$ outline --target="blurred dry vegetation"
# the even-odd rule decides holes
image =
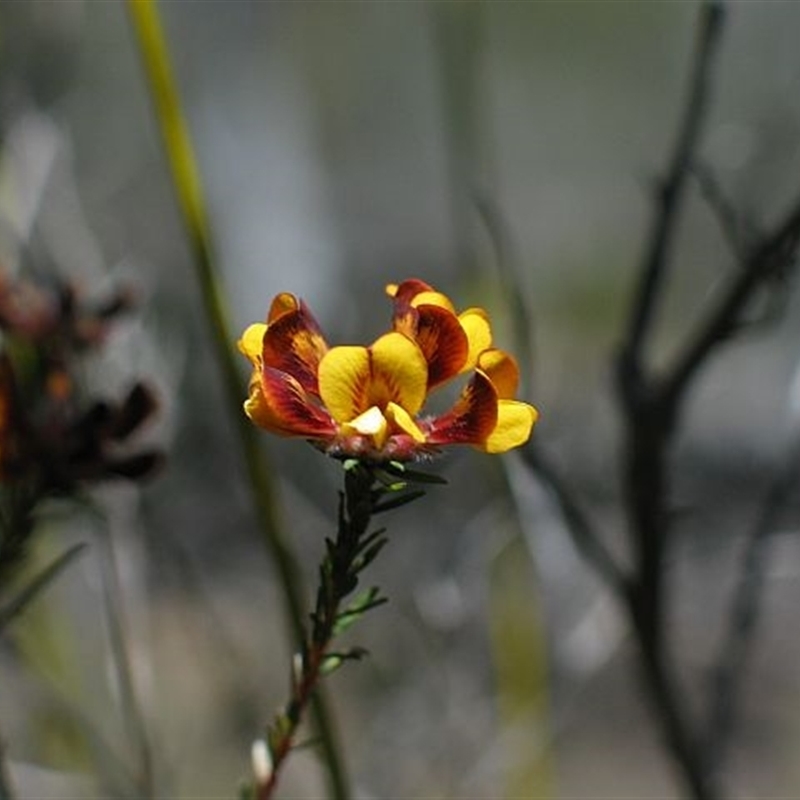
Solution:
[[[620,553],[619,420],[611,392],[612,357],[620,340],[652,204],[652,186],[671,148],[691,60],[698,6],[689,2],[350,3],[189,1],[159,3],[209,205],[219,264],[237,329],[263,317],[273,293],[290,290],[310,303],[331,342],[371,341],[389,320],[384,284],[418,275],[465,305],[484,304],[497,320],[501,346],[532,354],[522,362],[526,397],[542,412],[535,436]],[[0,256],[4,270],[60,274],[89,289],[124,280],[138,291],[141,312],[120,329],[85,377],[102,394],[145,376],[158,387],[162,410],[152,438],[168,451],[168,466],[143,490],[109,485],[96,493],[105,522],[88,513],[47,513],[36,556],[45,560],[76,540],[91,546],[0,639],[0,725],[20,797],[138,797],[137,774],[151,769],[158,797],[230,797],[249,769],[250,744],[286,692],[290,646],[274,569],[260,539],[128,16],[122,3],[83,0],[5,0],[0,6]],[[463,451],[436,465],[451,483],[389,519],[391,543],[371,575],[392,601],[366,618],[353,635],[372,655],[327,682],[356,797],[675,797],[679,791],[638,688],[626,626],[608,593],[576,552],[552,497],[516,456],[500,461]],[[669,565],[673,585],[670,628],[687,694],[702,686],[718,644],[743,542],[800,413],[800,307],[787,285],[780,309],[764,309],[772,322],[718,354],[694,388],[672,462],[678,534]],[[732,3],[700,151],[747,228],[766,228],[800,189],[800,3]],[[765,575],[762,615],[744,685],[742,715],[726,773],[730,797],[796,796],[800,791],[800,647],[792,621],[800,600],[797,492],[780,517]],[[689,331],[732,259],[714,215],[693,183],[676,245],[676,264],[654,343],[657,361]],[[264,446],[280,482],[281,516],[310,583],[334,512],[340,469],[303,444],[265,439]],[[280,789],[283,797],[320,797],[324,782],[313,749],[295,754]],[[114,659],[127,647],[140,714],[131,714]],[[532,322],[532,341],[520,343],[509,308],[519,302]]]

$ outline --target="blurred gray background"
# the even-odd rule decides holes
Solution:
[[[686,87],[698,8],[693,2],[187,2],[159,3],[200,166],[235,330],[264,317],[273,294],[288,290],[306,299],[333,343],[372,341],[389,323],[384,284],[415,275],[436,285],[462,307],[478,303],[493,312],[499,344],[524,355],[524,392],[542,413],[535,434],[612,542],[621,539],[617,463],[620,429],[611,391],[611,368],[652,208],[653,182],[667,164]],[[110,395],[139,375],[155,382],[164,404],[154,436],[169,452],[169,466],[141,492],[114,486],[98,494],[109,524],[103,529],[85,515],[56,515],[45,521],[44,549],[85,538],[93,548],[16,627],[0,658],[0,721],[22,797],[135,796],[127,776],[144,756],[120,701],[104,597],[111,541],[121,584],[128,645],[160,797],[231,797],[249,769],[249,745],[286,695],[290,646],[272,566],[259,538],[158,133],[124,3],[95,0],[7,0],[0,4],[0,258],[6,269],[54,270],[90,288],[127,280],[139,291],[141,314],[117,332],[102,359],[87,365],[87,382]],[[513,454],[500,460],[465,450],[436,463],[451,484],[387,519],[392,540],[370,575],[392,599],[349,634],[372,655],[327,681],[357,796],[365,798],[675,798],[679,791],[639,691],[627,633],[612,601],[576,554],[550,497]],[[780,323],[719,353],[693,394],[675,460],[675,495],[683,513],[674,561],[673,635],[688,693],[702,686],[717,647],[741,544],[798,415],[798,302],[788,291]],[[731,4],[702,153],[743,218],[757,229],[775,219],[800,189],[800,3],[737,2]],[[800,797],[800,688],[795,615],[800,599],[797,509],[790,509],[774,539],[756,651],[746,682],[744,719],[726,771],[730,797]],[[670,356],[733,261],[712,212],[693,188],[656,343],[658,358]],[[301,443],[265,436],[264,445],[281,485],[281,513],[311,581],[333,518],[340,469]],[[312,750],[294,755],[281,785],[281,797],[321,797],[323,782]],[[515,340],[508,298],[520,299],[531,320],[531,341]]]

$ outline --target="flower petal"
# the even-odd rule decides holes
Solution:
[[[538,411],[532,406],[523,402],[503,399],[498,402],[497,424],[492,432],[481,446],[481,449],[488,453],[502,453],[524,444],[530,437],[534,425],[538,417]]]
[[[385,416],[377,406],[373,406],[351,421],[341,426],[341,433],[346,436],[357,434],[371,437],[375,445],[379,449],[383,447],[389,435],[389,424]]]
[[[392,426],[407,434],[417,443],[424,443],[426,439],[425,435],[408,412],[400,406],[390,401],[386,408],[386,417]]]
[[[455,308],[449,298],[445,295],[439,292],[433,290],[418,292],[410,301],[411,306],[415,308],[425,305],[434,306],[445,309],[455,314]]]
[[[482,352],[478,359],[478,368],[487,375],[495,387],[500,399],[510,399],[514,397],[519,383],[519,370],[516,360],[509,354],[499,349],[491,348]]]
[[[498,415],[498,400],[496,390],[487,376],[480,372],[476,372],[451,410],[431,421],[427,439],[429,444],[471,444],[482,445],[495,429]]]
[[[421,280],[414,278],[406,280],[399,284],[388,284],[385,292],[397,302],[403,304],[410,304],[411,300],[419,293],[427,291],[433,291],[433,287]]]
[[[338,346],[329,350],[320,362],[318,375],[320,397],[333,418],[340,423],[348,422],[367,410],[371,404],[366,402],[367,392],[371,377],[369,349],[362,346]]]
[[[395,319],[395,329],[414,340],[421,350],[427,362],[428,367],[428,391],[440,385],[459,373],[467,357],[469,347],[467,337],[456,315],[443,307],[433,305],[422,305]]]
[[[296,308],[285,311],[279,315],[274,315],[276,304],[280,307],[279,298],[284,297],[294,299],[293,295],[279,295],[273,302],[269,315],[273,320],[268,326],[263,338],[263,362],[265,366],[271,367],[291,375],[298,380],[305,390],[318,396],[318,381],[317,377],[320,361],[328,350],[327,344],[315,319],[305,304],[300,301]]]
[[[240,352],[248,358],[254,366],[260,365],[262,360],[264,334],[266,333],[267,325],[263,323],[253,323],[243,333],[237,344]]]
[[[255,373],[251,381],[249,396],[244,405],[246,414],[254,423],[274,433],[286,436],[298,436],[317,439],[330,439],[336,434],[337,428],[330,415],[313,403],[298,381],[291,376],[272,368],[267,367],[259,374]]]
[[[428,365],[420,346],[399,332],[390,332],[379,338],[369,349],[371,377],[368,389],[369,405],[377,405],[384,409],[391,401],[400,406],[413,416],[422,408],[427,395],[428,373]]]
[[[464,372],[474,368],[477,364],[479,355],[485,350],[491,347],[492,339],[491,327],[488,314],[483,308],[474,307],[466,310],[459,315],[458,319],[467,337],[469,348],[466,360],[460,371]]]
[[[300,302],[293,294],[284,292],[275,296],[271,304],[267,317],[267,323],[271,324],[285,314],[299,309],[301,304]]]

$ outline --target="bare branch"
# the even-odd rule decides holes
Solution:
[[[717,219],[720,228],[733,254],[740,263],[745,259],[748,247],[755,238],[752,232],[742,219],[725,194],[710,166],[700,160],[695,160],[690,168],[703,197]]]
[[[718,769],[735,727],[745,669],[759,618],[764,585],[764,576],[772,535],[775,531],[781,514],[792,495],[797,489],[800,472],[800,435],[796,435],[782,466],[771,482],[763,499],[756,522],[751,531],[742,559],[738,581],[732,600],[727,633],[720,651],[712,681],[712,697],[706,737],[706,753],[709,760],[708,766],[710,770]]]
[[[670,166],[658,190],[659,211],[654,219],[632,308],[621,359],[622,364],[637,372],[641,354],[646,342],[670,253],[686,180],[707,109],[709,98],[710,78],[724,17],[722,3],[717,0],[707,0],[702,7],[696,52],[690,85],[690,92]]]
[[[784,219],[753,249],[738,273],[730,282],[719,298],[716,305],[707,316],[701,329],[678,357],[675,366],[668,374],[662,389],[665,403],[672,405],[678,404],[689,382],[716,345],[727,339],[742,320],[742,314],[759,290],[767,286],[770,282],[782,278],[794,263],[800,241],[800,197]]]
[[[541,447],[532,445],[520,450],[526,463],[551,492],[560,507],[563,519],[577,549],[614,593],[621,602],[628,596],[628,582],[624,573],[604,544],[599,534],[577,501],[563,477],[555,466],[542,452]]]

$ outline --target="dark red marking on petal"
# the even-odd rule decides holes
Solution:
[[[298,310],[300,307],[300,301],[292,294],[286,292],[276,295],[273,299],[267,317],[267,324],[271,324],[285,314]]]
[[[469,350],[468,339],[457,317],[447,309],[432,305],[421,305],[416,308],[418,316],[414,339],[422,351],[428,363],[428,390],[432,389],[458,374],[466,361]]]
[[[329,439],[337,434],[337,425],[328,413],[314,402],[296,378],[277,369],[266,367],[262,370],[260,384],[264,401],[273,420],[275,430],[289,436],[302,436],[317,439]]]
[[[318,372],[319,362],[327,351],[328,347],[320,328],[310,311],[304,303],[300,303],[298,309],[281,314],[268,326],[263,343],[263,365],[292,375],[307,391],[318,397]]]
[[[485,441],[496,427],[498,415],[498,403],[497,392],[488,377],[480,372],[476,372],[453,407],[447,412],[429,422],[427,428],[427,443],[435,445],[460,444],[479,444]]]
[[[393,298],[396,304],[404,306],[410,304],[414,297],[422,292],[429,291],[434,291],[432,286],[419,279],[414,278],[406,280],[399,284]]]

